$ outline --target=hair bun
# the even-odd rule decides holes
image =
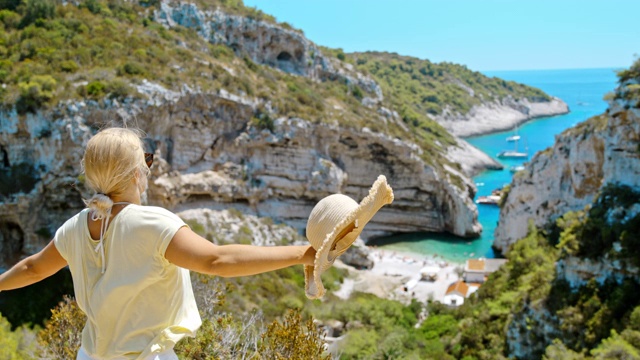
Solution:
[[[114,203],[112,199],[108,195],[99,192],[93,195],[89,200],[85,202],[88,208],[94,211],[96,218],[103,218],[107,216],[109,209],[111,209]]]

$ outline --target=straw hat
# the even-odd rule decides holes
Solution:
[[[321,274],[331,267],[337,257],[343,253],[350,247],[360,234],[365,226],[381,207],[392,202],[394,197],[392,188],[388,185],[385,176],[380,175],[372,186],[368,194],[359,204],[348,196],[341,194],[330,195],[319,201],[313,209],[307,222],[306,235],[311,244],[316,251],[315,265],[305,265],[304,269],[305,279],[305,290],[308,298],[313,299],[322,297],[325,292],[321,279]]]

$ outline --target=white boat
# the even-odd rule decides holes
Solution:
[[[525,169],[526,168],[522,165],[517,165],[519,166],[512,166],[509,168],[510,172],[514,173]]]
[[[524,152],[520,152],[513,150],[506,150],[499,152],[497,155],[498,158],[528,158],[528,153]]]
[[[486,196],[480,196],[476,201],[477,204],[481,204],[498,205],[500,199],[500,195],[490,195]]]
[[[518,126],[516,126],[515,129],[515,134],[506,138],[507,143],[508,142],[512,142],[519,141],[521,138],[519,134],[518,133]]]
[[[514,150],[504,150],[495,155],[499,158],[528,158],[528,152],[522,152],[518,151],[518,139],[512,142],[514,142]]]

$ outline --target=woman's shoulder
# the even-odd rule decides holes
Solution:
[[[174,213],[169,210],[162,207],[154,206],[138,205],[134,205],[130,207],[132,211],[137,213],[139,216],[156,218],[163,219],[169,219],[182,222],[182,220]]]
[[[71,217],[66,220],[61,226],[62,227],[67,227],[67,228],[76,226],[78,223],[82,223],[82,220],[86,219],[87,215],[90,210],[91,209],[85,208],[80,211]]]

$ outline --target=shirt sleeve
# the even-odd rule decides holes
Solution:
[[[57,250],[64,259],[69,263],[70,239],[70,234],[75,223],[77,223],[79,215],[76,215],[66,221],[63,225],[58,228],[56,232],[53,240]]]
[[[168,210],[158,207],[152,208],[157,215],[157,220],[158,230],[160,235],[157,244],[157,252],[163,259],[167,248],[175,235],[179,229],[187,225],[181,218]]]

